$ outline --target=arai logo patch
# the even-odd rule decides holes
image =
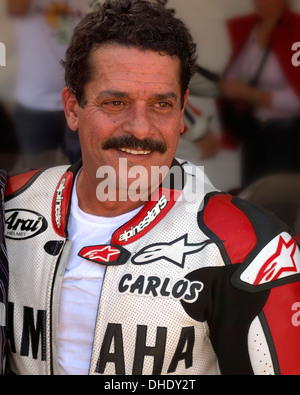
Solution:
[[[40,214],[33,211],[26,210],[20,209],[14,209],[12,210],[7,210],[5,213],[5,236],[10,239],[21,240],[29,239],[42,233],[48,228],[48,224],[45,218]]]

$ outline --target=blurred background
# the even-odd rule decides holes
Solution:
[[[66,163],[74,163],[80,156],[80,149],[76,134],[68,130],[63,118],[60,92],[63,87],[63,69],[58,63],[63,57],[73,30],[85,13],[90,11],[103,1],[97,0],[1,0],[0,5],[0,42],[4,43],[6,48],[6,67],[0,67],[0,124],[1,130],[0,167],[13,175],[31,168],[50,166]],[[245,142],[224,138],[224,123],[220,114],[219,99],[228,98],[232,92],[227,85],[222,92],[217,80],[227,74],[229,79],[237,79],[238,64],[241,60],[237,50],[234,57],[235,43],[244,33],[245,39],[239,49],[248,48],[250,55],[244,55],[243,66],[259,62],[261,76],[264,86],[255,85],[264,92],[268,83],[272,85],[275,81],[266,81],[275,68],[281,78],[275,77],[278,89],[287,84],[291,90],[279,99],[285,103],[292,102],[291,108],[275,108],[271,115],[265,111],[259,113],[259,128],[264,129],[269,120],[280,113],[280,119],[292,118],[298,122],[300,115],[300,88],[293,86],[299,67],[291,70],[295,78],[289,80],[286,69],[278,72],[278,65],[267,52],[253,46],[245,32],[234,37],[228,26],[228,20],[258,13],[258,9],[276,4],[284,3],[293,13],[300,14],[300,0],[150,0],[161,4],[170,9],[188,25],[198,45],[199,62],[200,70],[191,83],[189,102],[186,113],[186,134],[181,138],[177,156],[205,167],[205,171],[212,182],[218,189],[238,194],[243,190],[244,195],[253,197],[253,184],[267,177],[267,189],[273,188],[273,184],[280,186],[280,181],[283,177],[277,178],[277,170],[259,174],[248,182],[244,182],[244,152]],[[288,174],[293,173],[289,183],[293,192],[286,192],[299,204],[300,198],[298,190],[300,185],[298,167],[291,170],[287,169]],[[281,50],[284,54],[287,63],[291,63],[293,53],[289,41],[283,42],[279,36],[279,41],[287,47]],[[300,41],[300,28],[293,30],[295,37],[288,36],[292,42]],[[260,161],[259,154],[250,149],[251,162]],[[262,48],[269,48],[268,44],[264,45],[263,36],[268,27],[266,22],[266,28],[259,37]],[[294,212],[294,221],[300,223],[300,215]],[[294,145],[299,149],[299,140],[295,140]],[[251,141],[252,147],[261,144]],[[280,143],[284,151],[284,138]],[[272,153],[275,164],[277,155]],[[258,96],[253,95],[253,100],[258,100]],[[270,28],[266,35],[272,34]],[[268,151],[264,146],[263,154]],[[243,18],[239,24],[243,26]],[[247,192],[251,186],[251,194]],[[278,25],[272,27],[277,29]]]

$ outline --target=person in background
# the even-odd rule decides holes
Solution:
[[[299,148],[300,144],[300,86],[299,71],[291,63],[291,49],[294,42],[299,41],[300,33],[300,16],[288,9],[288,0],[253,0],[256,13],[230,20],[228,26],[233,51],[231,60],[219,85],[223,97],[220,107],[221,118],[225,132],[225,137],[231,137],[232,141],[242,141],[243,153],[242,162],[242,184],[243,188],[262,177],[283,172],[300,172]]]
[[[64,56],[75,26],[88,11],[91,0],[7,0],[8,13],[13,19],[14,24],[17,50],[16,95],[15,125],[22,161],[21,166],[26,169],[43,167],[68,162],[73,163],[79,159],[81,154],[78,136],[70,131],[65,121],[61,96],[61,90],[64,85],[63,69],[60,63]]]

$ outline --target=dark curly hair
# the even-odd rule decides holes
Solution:
[[[165,8],[159,4],[155,4],[145,0],[107,0],[99,9],[86,15],[76,28],[66,54],[66,60],[61,62],[65,68],[65,82],[70,91],[74,93],[79,104],[83,107],[85,103],[84,87],[91,80],[93,71],[91,61],[91,53],[103,44],[114,43],[128,47],[135,47],[142,50],[152,50],[163,55],[177,56],[181,63],[181,76],[182,102],[190,80],[196,69],[197,56],[196,51],[196,46],[188,29],[180,19],[176,18]]]

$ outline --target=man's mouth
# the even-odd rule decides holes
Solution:
[[[128,154],[135,155],[148,155],[153,151],[149,151],[139,150],[139,151],[132,149],[124,148],[120,148],[120,151],[124,152]]]

